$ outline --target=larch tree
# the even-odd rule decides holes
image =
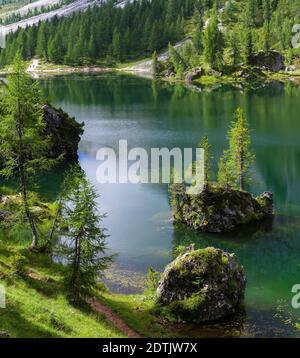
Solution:
[[[38,245],[39,237],[34,217],[30,209],[30,205],[28,195],[29,184],[38,172],[49,167],[54,162],[46,158],[47,149],[49,148],[49,139],[44,135],[45,126],[41,101],[37,84],[32,82],[26,73],[25,64],[18,54],[14,62],[12,74],[8,76],[8,83],[4,90],[1,97],[0,116],[0,154],[3,159],[3,166],[0,174],[6,177],[11,177],[16,175],[19,181],[25,213],[31,229],[32,237],[32,242],[31,247],[34,248]]]
[[[255,160],[255,156],[250,149],[251,143],[250,131],[245,113],[241,108],[237,108],[235,115],[235,118],[230,127],[228,133],[229,145],[229,149],[225,150],[223,155],[219,163],[219,170],[218,179],[220,184],[228,184],[235,188],[239,188],[241,191],[245,190],[245,184],[251,180],[250,169]]]
[[[91,294],[103,272],[113,260],[113,256],[106,255],[106,242],[107,238],[106,231],[102,226],[102,221],[105,216],[99,212],[97,201],[97,194],[94,188],[89,182],[81,168],[77,166],[71,168],[65,180],[62,197],[60,227],[62,237],[59,242],[59,250],[61,254],[65,259],[68,265],[65,281],[69,294],[70,300],[75,303],[79,303]]]

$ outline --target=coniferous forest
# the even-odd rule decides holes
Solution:
[[[146,57],[167,47],[169,43],[173,45],[178,41],[190,36],[193,40],[193,47],[186,50],[191,61],[197,62],[197,56],[204,56],[206,62],[213,65],[223,59],[233,63],[239,63],[242,59],[246,64],[252,53],[264,50],[274,49],[286,54],[289,61],[298,54],[298,49],[292,49],[291,42],[293,25],[300,21],[299,9],[300,0],[244,0],[236,1],[214,0],[145,0],[132,2],[123,7],[115,7],[115,1],[111,0],[99,6],[94,7],[84,12],[80,12],[66,18],[56,18],[25,29],[21,29],[7,36],[7,48],[1,52],[0,64],[9,64],[19,50],[24,61],[35,56],[54,63],[71,65],[121,62]],[[212,16],[214,20],[207,24],[207,19]]]

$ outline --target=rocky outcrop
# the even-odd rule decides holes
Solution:
[[[77,157],[78,146],[80,141],[80,137],[83,132],[83,128],[84,124],[79,124],[75,119],[70,117],[61,109],[57,109],[48,104],[43,105],[44,117],[46,124],[46,134],[51,136],[51,143],[49,153],[49,157],[55,158],[63,154],[66,159],[72,159]]]
[[[8,217],[12,214],[8,211],[4,210],[0,210],[0,223],[3,222],[7,221],[10,218]]]
[[[274,214],[273,201],[273,194],[267,191],[255,199],[250,193],[242,191],[236,190],[230,188],[214,187],[206,186],[199,195],[190,195],[185,193],[185,191],[178,191],[173,194],[175,198],[173,206],[173,212],[175,221],[182,222],[196,230],[217,233],[221,233],[231,231],[240,225],[248,224],[254,221],[259,221]]]
[[[251,65],[255,66],[263,70],[268,70],[272,72],[277,72],[283,70],[285,70],[285,59],[283,55],[276,51],[272,51],[266,52],[260,51],[252,57],[251,61]]]
[[[244,294],[246,283],[246,279],[243,268],[239,265],[234,254],[230,254],[219,249],[213,248],[207,248],[202,250],[190,251],[178,257],[167,266],[161,278],[157,292],[157,303],[160,308],[161,313],[181,321],[193,322],[198,323],[218,320],[224,317],[235,313],[244,298]]]
[[[42,108],[44,112],[45,128],[45,133],[42,133],[46,136],[44,137],[49,136],[50,142],[49,148],[47,154],[49,158],[53,159],[57,158],[62,155],[64,159],[77,159],[78,146],[83,132],[84,123],[78,123],[75,119],[70,117],[61,109],[57,109],[48,104],[44,104]],[[0,156],[0,169],[3,165],[4,159]]]
[[[191,72],[187,73],[186,77],[185,78],[186,82],[189,83],[190,83],[195,80],[199,78],[205,74],[205,72],[203,68],[197,68],[195,69]]]

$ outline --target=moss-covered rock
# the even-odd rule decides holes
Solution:
[[[217,233],[228,232],[233,230],[240,225],[248,224],[254,221],[261,220],[273,214],[273,197],[272,193],[266,192],[255,199],[250,193],[229,188],[207,186],[199,195],[192,195],[186,194],[184,190],[178,190],[172,193],[173,214],[175,222],[181,222],[196,230]]]
[[[165,316],[176,320],[199,323],[217,320],[234,313],[243,300],[246,283],[246,280],[243,268],[238,265],[235,255],[227,253],[219,249],[213,248],[207,248],[202,250],[190,251],[178,257],[171,263],[166,268],[161,278],[157,292],[157,302],[160,312]]]

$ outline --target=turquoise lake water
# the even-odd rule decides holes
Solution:
[[[161,271],[172,258],[172,253],[177,246],[195,243],[197,247],[215,246],[236,253],[239,261],[244,267],[247,275],[247,287],[244,311],[227,326],[208,328],[190,328],[190,335],[227,335],[229,329],[242,336],[300,336],[300,331],[295,330],[295,324],[300,321],[300,311],[291,307],[292,287],[300,282],[300,93],[300,87],[292,83],[286,84],[275,83],[256,90],[246,90],[225,86],[201,88],[197,93],[182,86],[177,86],[124,75],[102,74],[104,75],[55,77],[39,80],[46,98],[54,105],[62,108],[80,122],[85,122],[85,131],[80,145],[79,156],[80,164],[101,195],[99,202],[102,211],[108,213],[104,223],[110,235],[108,243],[111,251],[118,254],[108,285],[115,292],[133,293],[142,289],[137,281],[143,278],[149,266]],[[129,148],[142,147],[148,150],[153,147],[196,147],[203,135],[207,134],[213,147],[215,166],[222,151],[226,146],[226,130],[238,105],[246,111],[252,131],[253,149],[257,158],[254,170],[254,184],[248,189],[257,194],[267,189],[274,193],[276,212],[273,222],[251,225],[231,234],[219,235],[196,233],[185,228],[177,228],[173,226],[166,185],[144,184],[114,184],[100,185],[96,180],[96,170],[99,164],[94,156],[100,147],[110,147],[117,150],[119,139],[127,139]],[[63,169],[42,180],[42,192],[52,198],[57,192]],[[116,273],[128,281],[125,286],[120,283]]]

